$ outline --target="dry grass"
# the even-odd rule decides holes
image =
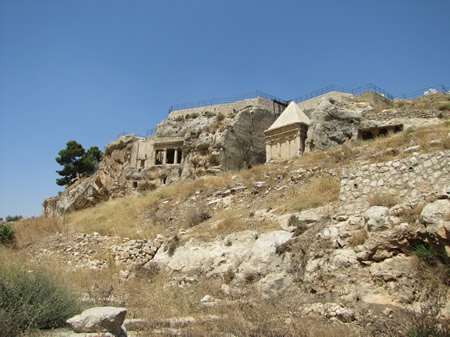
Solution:
[[[450,95],[443,93],[436,93],[438,94],[429,95],[416,98],[409,101],[408,107],[412,109],[423,110],[427,110],[431,108],[429,107],[433,107],[436,108],[438,104],[443,102],[447,100],[450,96]]]
[[[37,217],[22,219],[14,223],[15,235],[16,239],[15,243],[18,248],[26,247],[26,246],[43,238],[53,235],[57,233],[63,232],[64,228],[59,218],[49,218],[41,216],[42,217]]]
[[[369,198],[369,205],[372,206],[380,206],[389,207],[389,208],[396,205],[400,203],[400,199],[393,195],[388,193],[375,193],[377,194],[372,194]]]
[[[197,207],[188,208],[185,213],[183,219],[184,217],[184,222],[187,227],[194,227],[207,220],[211,217],[210,212],[207,207],[206,204],[202,203],[197,205],[195,206]]]
[[[249,229],[245,223],[244,218],[247,212],[243,210],[233,209],[235,210],[223,210],[219,212],[212,218],[210,220],[199,225],[193,229],[192,234],[201,239],[208,241],[216,239],[219,235],[227,235],[236,232],[247,230]]]
[[[77,284],[80,289],[88,293],[101,304],[107,298],[112,296],[120,302],[124,300],[129,311],[129,317],[138,317],[147,320],[153,329],[163,330],[168,327],[168,318],[176,318],[191,317],[199,321],[179,332],[180,335],[193,336],[216,336],[228,333],[238,336],[275,336],[326,337],[357,336],[353,328],[349,326],[311,319],[302,317],[298,310],[298,302],[290,299],[280,299],[276,301],[264,300],[255,293],[250,294],[251,298],[243,295],[238,301],[206,308],[199,302],[206,294],[220,300],[224,299],[220,289],[223,281],[217,278],[213,279],[201,278],[195,282],[181,287],[179,281],[162,272],[150,278],[139,275],[124,282],[119,281],[115,273],[105,272],[91,272],[85,271],[78,275]],[[144,336],[165,335],[161,332],[153,333],[149,330],[142,332]],[[207,317],[212,315],[217,318],[212,320],[202,320],[202,317]]]
[[[331,202],[337,201],[339,197],[340,185],[340,179],[332,176],[320,175],[312,178],[308,182],[293,190],[290,202],[291,209],[300,211],[306,209],[322,206]]]
[[[268,173],[270,175],[271,172],[275,172],[277,168],[281,167],[282,163],[272,163],[268,166],[264,165],[259,165],[251,168],[247,170],[243,170],[236,172],[234,172],[237,177],[237,182],[244,184],[248,187],[251,187],[255,181],[265,180]]]
[[[94,207],[71,213],[65,216],[64,223],[69,231],[88,233],[97,232],[103,235],[125,237],[135,238],[148,237],[152,237],[156,235],[150,228],[142,226],[139,216],[145,212],[159,207],[161,201],[158,197],[157,192],[152,192],[139,196],[130,196],[118,199],[111,200],[107,202],[98,204]]]
[[[415,207],[408,209],[404,210],[403,212],[399,214],[400,220],[409,224],[415,224],[416,222],[420,222],[420,215],[425,205],[424,203],[420,203],[415,206]]]
[[[368,239],[368,235],[367,231],[363,228],[353,233],[349,240],[350,245],[353,247],[364,244],[367,239]]]
[[[274,181],[280,176],[286,176],[288,170],[294,170],[301,167],[307,169],[318,167],[327,169],[345,166],[350,167],[357,165],[358,161],[366,159],[376,151],[377,155],[372,155],[370,159],[371,163],[401,158],[409,155],[400,149],[418,144],[421,145],[421,152],[437,151],[450,148],[450,140],[448,134],[450,127],[450,123],[444,123],[440,125],[420,128],[412,131],[405,131],[395,135],[367,141],[360,141],[355,144],[341,146],[327,151],[313,151],[305,154],[295,160],[256,166],[248,170],[229,172],[216,176],[206,176],[195,180],[173,185],[161,187],[156,191],[148,192],[139,196],[131,196],[102,203],[93,208],[72,213],[63,218],[64,229],[74,231],[90,233],[95,231],[105,235],[135,238],[152,238],[167,231],[168,221],[163,215],[178,203],[182,203],[194,195],[204,198],[219,190],[227,189],[239,183],[243,183],[248,187],[252,187],[255,181]],[[323,205],[328,202],[337,200],[339,191],[339,184],[338,179],[332,178],[316,177],[310,181],[304,180],[302,185],[291,193],[288,209],[304,209]],[[242,221],[231,216],[219,226],[219,232],[228,232],[227,228],[246,228]],[[441,143],[431,146],[429,142],[435,139],[441,139]],[[274,200],[274,205],[278,205],[282,201]],[[385,151],[390,148],[396,149],[399,151]],[[214,217],[208,224],[216,220],[214,214],[210,214]],[[180,228],[181,222],[175,225]]]
[[[326,160],[328,156],[326,152],[318,150],[313,150],[313,151],[302,154],[302,156],[294,161],[294,165],[300,167],[307,169],[308,168],[312,168],[317,166],[324,167],[324,165],[323,165]]]

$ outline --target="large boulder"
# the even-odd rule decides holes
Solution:
[[[219,150],[219,155],[220,165],[227,169],[237,169],[248,168],[265,162],[265,150],[264,131],[268,129],[277,117],[270,111],[264,109],[252,108],[247,108],[237,114],[230,128],[228,129],[217,138],[217,143],[213,146]]]
[[[315,148],[319,149],[323,149],[342,144],[353,138],[357,132],[357,128],[362,118],[361,113],[347,109],[344,103],[331,98],[324,98],[313,112],[311,118],[311,124],[308,130],[306,144],[308,149],[311,150]]]
[[[437,234],[441,237],[445,239],[449,239],[450,227],[449,214],[450,216],[450,200],[446,199],[442,199],[426,205],[423,209],[420,216],[422,221],[426,226],[427,232],[431,234]]]
[[[45,198],[43,205],[43,214],[47,216],[61,216],[68,212],[89,207],[95,205],[99,200],[95,196],[95,191],[92,187],[94,182],[93,178],[88,178],[78,182],[68,188],[57,197],[49,198]]]
[[[86,310],[79,315],[73,317],[65,322],[72,328],[74,332],[83,332],[87,333],[94,332],[109,332],[113,334],[117,337],[126,337],[127,335],[125,331],[122,327],[124,321],[127,313],[127,308],[109,307],[95,307]]]
[[[372,206],[365,212],[364,217],[366,225],[367,230],[370,232],[383,230],[389,228],[390,224],[388,214],[389,209],[387,207],[379,206]]]

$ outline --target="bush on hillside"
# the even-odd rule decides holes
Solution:
[[[372,206],[380,206],[389,207],[389,208],[396,205],[400,203],[400,201],[397,197],[392,195],[388,193],[376,193],[372,195],[371,195],[369,199],[369,205]]]
[[[12,216],[8,215],[7,217],[6,215],[5,221],[8,222],[14,222],[19,220],[23,218],[21,215]]]
[[[17,265],[0,267],[0,337],[5,337],[18,336],[32,329],[49,329],[64,326],[66,320],[76,314],[79,310],[78,302],[74,294],[67,289],[60,281],[50,276],[41,270],[31,271]]]
[[[0,244],[8,244],[13,242],[15,237],[15,233],[14,229],[11,224],[5,223],[0,223]]]

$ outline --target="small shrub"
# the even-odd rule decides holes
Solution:
[[[352,247],[355,247],[359,245],[364,244],[368,237],[368,235],[367,231],[363,228],[358,231],[354,232],[351,237],[349,242]]]
[[[424,243],[419,243],[415,245],[411,252],[412,254],[422,258],[428,259],[437,256],[437,254],[430,249],[429,246]]]
[[[198,117],[200,115],[197,113],[192,113],[190,114],[186,114],[185,117],[186,121],[188,119],[194,119]]]
[[[203,115],[207,117],[211,117],[215,116],[215,113],[211,111],[205,111],[204,110]]]
[[[186,213],[185,218],[185,222],[188,227],[193,227],[207,220],[211,217],[207,210],[205,206],[198,206],[200,207],[189,208]]]
[[[397,107],[403,107],[406,103],[402,101],[400,101],[396,103]]]
[[[286,253],[287,252],[291,252],[293,247],[292,248],[292,243],[291,241],[287,241],[281,244],[277,244],[275,248],[275,253],[278,255],[282,255]]]
[[[184,120],[184,117],[181,115],[180,115],[176,117],[175,120],[175,121],[179,122]]]
[[[19,266],[14,265],[12,266],[1,266],[0,271],[0,337],[6,337],[17,336],[32,329],[49,329],[64,326],[67,319],[76,314],[79,310],[79,305],[75,295],[59,280],[41,270],[37,270],[31,271]]]
[[[438,108],[439,111],[448,110],[450,110],[450,103],[443,103],[439,105]]]
[[[224,120],[225,119],[225,115],[223,113],[219,113],[218,115],[217,113],[216,120],[218,122],[220,122]]]
[[[289,218],[288,222],[288,226],[295,227],[295,229],[293,235],[294,236],[299,236],[305,232],[308,228],[306,224],[300,220],[297,216],[293,215]]]
[[[438,317],[443,307],[445,307],[446,300],[446,296],[442,296],[430,305],[421,305],[421,310],[419,314],[416,314],[412,321],[412,326],[409,330],[407,334],[408,337],[445,337],[449,336],[449,322],[443,321],[441,322]]]
[[[399,199],[391,194],[387,193],[377,193],[372,195],[369,199],[369,205],[372,206],[378,206],[391,207],[398,204],[400,202]]]
[[[0,244],[8,244],[13,242],[15,238],[15,231],[11,224],[5,223],[0,223]]]
[[[167,251],[169,256],[172,257],[174,253],[179,244],[180,241],[178,235],[174,235],[168,242],[164,249],[165,253]]]

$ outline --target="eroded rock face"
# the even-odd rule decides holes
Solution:
[[[357,213],[348,212],[327,222],[312,242],[304,234],[293,240],[291,262],[297,267],[296,271],[298,283],[306,293],[325,295],[345,301],[382,305],[394,305],[415,310],[420,308],[419,304],[446,288],[445,283],[436,283],[432,286],[423,287],[423,275],[417,268],[417,256],[411,253],[417,242],[426,242],[435,253],[439,252],[441,258],[448,258],[449,242],[445,236],[438,233],[445,233],[445,217],[449,200],[445,199],[427,203],[421,214],[424,224],[417,223],[413,220],[409,222],[395,221],[394,213],[401,217],[402,210],[412,209],[418,202],[405,203],[390,208],[386,207],[374,206]],[[450,315],[448,304],[442,311],[443,318]],[[317,227],[319,223],[315,223],[309,231]],[[439,224],[439,232],[436,232],[435,224]]]
[[[198,239],[191,239],[172,252],[162,247],[156,254],[153,261],[167,268],[171,271],[186,274],[203,274],[209,277],[218,276],[228,273],[233,275],[233,283],[240,284],[250,282],[256,282],[259,289],[266,293],[276,292],[284,288],[292,282],[292,278],[287,272],[289,264],[289,253],[283,257],[276,253],[276,247],[283,244],[292,237],[292,233],[284,231],[273,231],[260,234],[253,231],[245,231],[231,234],[222,239],[211,242],[205,242]]]
[[[98,195],[93,187],[94,181],[91,177],[82,181],[73,187],[68,189],[59,196],[45,199],[43,205],[43,214],[47,216],[61,216],[68,212],[93,206],[102,199],[100,195]]]
[[[248,168],[265,162],[264,131],[273,123],[281,109],[273,102],[258,98],[259,99],[246,100],[222,106],[219,111],[214,112],[208,107],[172,112],[167,119],[158,125],[154,135],[146,139],[133,135],[121,136],[105,147],[105,155],[95,175],[73,188],[67,188],[59,197],[46,199],[43,206],[43,215],[56,216],[72,211],[92,206],[98,202],[147,190],[152,190],[162,185],[176,183],[183,180],[197,178],[207,174],[214,174],[223,170]],[[175,146],[177,150],[177,163],[173,157],[170,162],[157,162],[165,156],[156,158],[156,149],[165,149]]]
[[[343,144],[353,138],[357,131],[357,127],[361,123],[362,117],[362,112],[349,110],[346,102],[340,101],[330,98],[324,98],[317,107],[311,114],[311,124],[308,130],[306,143],[307,149],[311,150],[315,148],[320,149],[324,149]]]
[[[381,102],[386,102],[385,98],[374,93],[368,93],[355,97],[338,95],[333,97],[324,95],[317,105],[313,107],[309,106],[308,115],[310,115],[311,124],[308,130],[306,142],[306,150],[310,151],[314,149],[325,149],[346,143],[352,140],[358,139],[358,131],[363,130],[374,129],[403,124],[404,120],[389,120],[379,121],[367,118],[367,114],[373,111],[374,107],[380,107]],[[368,102],[363,102],[364,98]]]
[[[218,157],[221,164],[225,169],[237,169],[248,168],[265,162],[265,154],[264,131],[269,128],[275,119],[273,114],[268,110],[250,108],[240,112],[236,117],[236,121],[234,125],[219,136],[217,142],[214,146],[218,153]]]

